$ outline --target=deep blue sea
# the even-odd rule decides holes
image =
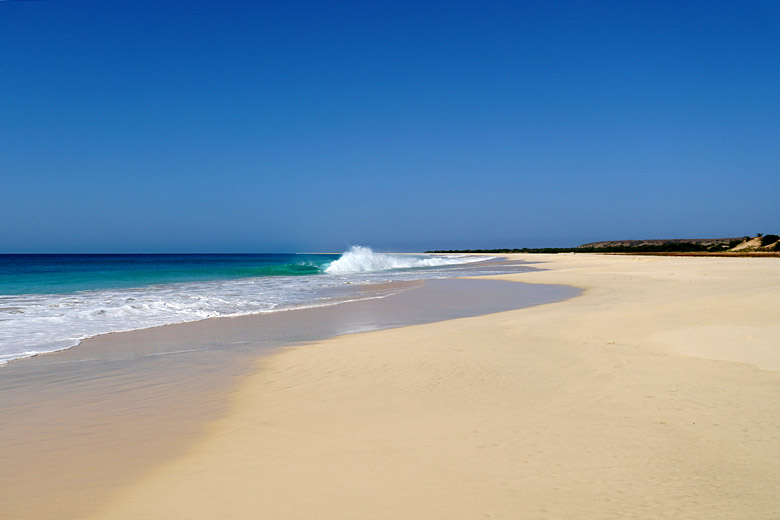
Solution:
[[[13,359],[71,347],[86,338],[100,334],[224,316],[234,316],[335,304],[377,295],[357,289],[363,285],[413,279],[454,276],[459,267],[485,258],[457,255],[442,256],[381,254],[364,247],[354,247],[343,254],[144,254],[110,255],[0,255],[0,364]]]

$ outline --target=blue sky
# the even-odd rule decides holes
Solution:
[[[403,2],[107,1],[0,1],[0,252],[339,251],[354,243],[392,251],[450,248],[568,246],[595,240],[731,236],[780,232],[780,9],[778,2]]]

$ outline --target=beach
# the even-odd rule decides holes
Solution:
[[[593,255],[511,255],[539,270],[490,277],[505,281],[575,287],[583,292],[551,303],[365,332],[356,326],[330,339],[300,342],[260,357],[247,350],[215,369],[230,375],[199,385],[186,377],[166,393],[201,397],[174,401],[178,415],[171,416],[155,397],[135,420],[120,413],[91,419],[108,425],[107,438],[127,429],[135,435],[158,426],[149,409],[157,410],[169,433],[157,448],[124,439],[124,454],[144,463],[118,480],[110,475],[124,469],[107,465],[104,478],[114,484],[82,493],[78,504],[68,506],[69,517],[102,519],[373,518],[775,518],[780,516],[780,296],[780,258],[695,258]],[[36,495],[37,510],[31,512],[30,495],[19,492],[3,498],[9,518],[57,518],[58,503]],[[74,471],[110,461],[96,453],[94,461],[85,460],[88,450],[61,454],[59,471]],[[229,319],[219,319],[182,325],[180,331],[215,326],[231,328]],[[64,423],[84,418],[55,416]],[[171,332],[185,346],[193,341]],[[151,349],[159,338],[146,337]]]

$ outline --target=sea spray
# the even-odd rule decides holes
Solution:
[[[352,273],[414,268],[435,267],[467,263],[474,261],[484,260],[484,258],[455,255],[445,256],[431,256],[409,255],[390,254],[374,252],[371,248],[360,246],[353,246],[338,259],[332,262],[325,268],[325,272],[330,274],[345,273]]]

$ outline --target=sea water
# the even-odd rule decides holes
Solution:
[[[348,301],[386,296],[393,291],[364,291],[360,287],[397,281],[449,277],[461,274],[466,263],[477,268],[472,274],[490,274],[495,269],[478,263],[488,260],[483,257],[456,255],[441,256],[384,254],[357,246],[342,254],[172,254],[94,255],[0,255],[0,364],[19,358],[71,347],[86,338],[101,334],[218,317],[285,311],[316,306],[334,305]]]

